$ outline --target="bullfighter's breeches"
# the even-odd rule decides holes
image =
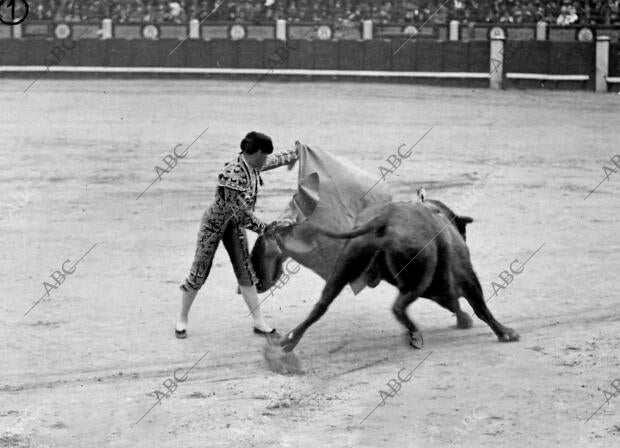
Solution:
[[[210,272],[214,256],[220,241],[223,240],[224,246],[230,258],[239,285],[246,286],[257,284],[258,280],[251,263],[248,246],[246,231],[231,219],[219,232],[208,228],[204,225],[205,219],[203,218],[198,236],[196,252],[189,274],[185,281],[180,288],[186,291],[190,289],[199,290],[205,282]]]

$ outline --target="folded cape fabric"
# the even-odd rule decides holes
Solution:
[[[349,161],[318,148],[311,148],[298,142],[299,159],[298,189],[279,219],[289,219],[297,223],[307,221],[336,232],[348,231],[353,228],[355,218],[359,211],[371,204],[389,202],[392,197],[391,192],[379,174],[373,176],[358,168]],[[279,232],[277,239],[279,247],[283,254],[310,269],[327,281],[347,240],[333,238],[316,234],[303,236],[293,228]],[[273,286],[273,279],[261,279],[260,290],[264,291]],[[259,256],[253,251],[253,264],[274,262]],[[363,282],[357,286],[351,285],[356,294],[365,286]]]

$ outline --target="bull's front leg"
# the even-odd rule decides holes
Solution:
[[[336,264],[334,272],[327,282],[321,294],[321,298],[315,305],[307,318],[296,327],[285,335],[280,344],[284,351],[288,352],[294,349],[308,328],[321,318],[327,310],[329,306],[340,293],[347,283],[358,277],[367,266],[359,262],[370,254],[369,250],[364,249],[362,244],[352,244],[343,250],[346,254],[340,258]]]
[[[322,292],[320,300],[315,305],[307,318],[292,330],[287,333],[280,343],[284,351],[288,352],[294,349],[308,328],[320,319],[327,310],[329,306],[342,290],[347,282],[345,281],[338,281],[332,277],[326,284]]]

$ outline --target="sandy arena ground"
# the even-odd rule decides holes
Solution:
[[[23,94],[30,80],[1,80],[0,97],[2,108],[0,154],[1,186],[0,323],[0,447],[607,447],[620,446],[620,396],[606,402],[603,393],[620,374],[619,219],[620,173],[612,173],[589,198],[583,199],[604,177],[603,167],[620,149],[620,96],[579,92],[501,91],[346,83],[261,83],[248,95],[252,81],[138,80],[43,80]],[[250,129],[270,133],[279,149],[289,149],[296,139],[339,153],[380,178],[378,168],[403,143],[411,146],[432,126],[432,131],[414,148],[414,154],[386,179],[398,199],[411,200],[419,187],[477,221],[467,229],[472,259],[488,298],[493,292],[491,282],[517,258],[521,263],[539,249],[519,275],[489,303],[497,319],[521,332],[521,342],[502,345],[478,318],[471,330],[456,330],[454,315],[423,298],[408,309],[426,336],[423,350],[411,350],[390,310],[396,291],[386,283],[355,296],[347,288],[295,349],[304,373],[287,377],[270,371],[263,355],[264,339],[251,334],[251,324],[224,249],[219,249],[211,275],[192,309],[188,340],[176,340],[172,333],[180,302],[178,286],[190,268],[200,216],[211,200],[219,167],[237,153],[239,140]],[[324,281],[304,268],[262,306],[270,322],[284,333],[307,315],[321,290]],[[265,173],[257,214],[269,222],[285,206],[296,186],[296,172],[282,169]],[[208,127],[183,160],[136,201],[156,176],[154,168],[178,144],[189,145]],[[45,293],[43,282],[69,258],[66,268],[86,254],[70,276],[25,316],[26,311]],[[178,377],[194,365],[186,380],[135,424],[156,402],[154,392],[177,370]],[[380,391],[390,391],[386,383],[419,365],[410,380],[381,406]]]

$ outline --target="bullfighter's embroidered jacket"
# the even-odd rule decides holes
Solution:
[[[223,169],[218,176],[218,186],[214,201],[209,210],[204,223],[209,230],[220,232],[228,220],[233,220],[239,225],[260,234],[264,231],[266,224],[253,214],[259,186],[264,185],[259,171],[248,165],[243,159],[242,155],[239,155],[236,160],[226,163]],[[298,159],[297,149],[269,155],[261,171],[269,170],[292,163]]]

